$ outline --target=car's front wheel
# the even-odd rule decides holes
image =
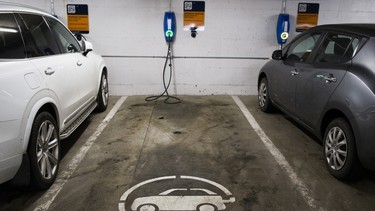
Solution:
[[[109,95],[108,80],[107,75],[104,71],[102,74],[102,75],[99,89],[97,99],[97,104],[98,104],[96,109],[98,112],[102,112],[106,110],[108,105]]]
[[[351,180],[357,178],[361,172],[361,168],[359,160],[357,156],[355,139],[350,125],[344,118],[337,118],[330,122],[326,130],[324,138],[324,143],[323,150],[325,163],[329,171],[332,175],[338,179],[343,180]]]
[[[260,81],[258,88],[258,101],[260,109],[264,112],[269,112],[272,110],[272,106],[273,107],[269,97],[269,88],[268,81],[266,77],[263,77]]]
[[[30,138],[28,149],[28,153],[30,161],[31,179],[33,186],[39,189],[46,189],[50,187],[54,182],[56,178],[58,170],[60,159],[60,149],[59,132],[58,127],[54,118],[50,113],[46,112],[40,112],[36,117],[33,123]]]

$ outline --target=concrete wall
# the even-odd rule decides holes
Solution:
[[[257,72],[270,56],[273,50],[278,48],[275,35],[275,29],[277,17],[281,10],[281,0],[206,0],[205,31],[199,32],[195,39],[191,38],[189,32],[183,31],[183,0],[171,0],[171,10],[175,12],[177,21],[177,33],[175,42],[173,46],[173,55],[176,57],[173,62],[174,72],[170,93],[175,94],[203,95],[220,94],[234,94],[239,95],[256,94]],[[157,94],[162,91],[162,70],[167,49],[163,34],[163,20],[164,12],[169,10],[170,0],[55,0],[55,13],[66,24],[66,4],[89,4],[90,34],[86,36],[94,45],[95,51],[103,55],[109,68],[110,92],[114,95],[142,95]],[[375,0],[343,0],[315,1],[307,0],[301,1],[287,0],[287,11],[291,16],[291,38],[295,36],[295,26],[298,2],[320,3],[319,24],[352,22],[361,22],[372,23],[375,19]],[[51,12],[50,0],[14,0],[13,2],[30,4]]]

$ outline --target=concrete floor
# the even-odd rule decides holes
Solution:
[[[257,100],[255,96],[244,96],[240,98],[273,144],[285,159],[287,167],[279,159],[274,157],[245,117],[231,96],[182,96],[183,103],[174,105],[165,104],[161,101],[153,102],[145,102],[143,96],[134,96],[126,99],[104,130],[96,139],[92,139],[98,127],[120,97],[111,97],[110,105],[106,113],[92,114],[73,135],[61,143],[63,156],[58,180],[48,192],[39,192],[23,188],[17,188],[6,184],[0,185],[0,210],[95,210],[131,210],[131,205],[143,197],[163,203],[170,198],[169,210],[178,210],[172,206],[182,206],[184,199],[189,206],[203,199],[205,204],[212,200],[221,201],[229,211],[273,210],[375,210],[375,174],[368,171],[360,181],[346,183],[336,180],[326,171],[322,158],[322,147],[318,141],[280,112],[269,114],[262,113],[257,107]],[[72,165],[81,155],[82,159],[75,170]],[[164,195],[159,193],[172,189],[180,189]],[[191,190],[195,188],[213,191],[209,193],[200,190]],[[229,202],[230,197],[235,197],[235,202]]]

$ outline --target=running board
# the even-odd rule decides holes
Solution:
[[[60,138],[61,140],[66,138],[74,132],[82,123],[93,111],[96,107],[97,106],[97,102],[95,100],[77,119],[67,128],[60,134]]]

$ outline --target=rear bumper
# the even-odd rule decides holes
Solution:
[[[10,180],[15,176],[20,167],[22,160],[22,153],[21,155],[17,155],[4,160],[1,160],[0,163],[0,184],[1,184]]]

